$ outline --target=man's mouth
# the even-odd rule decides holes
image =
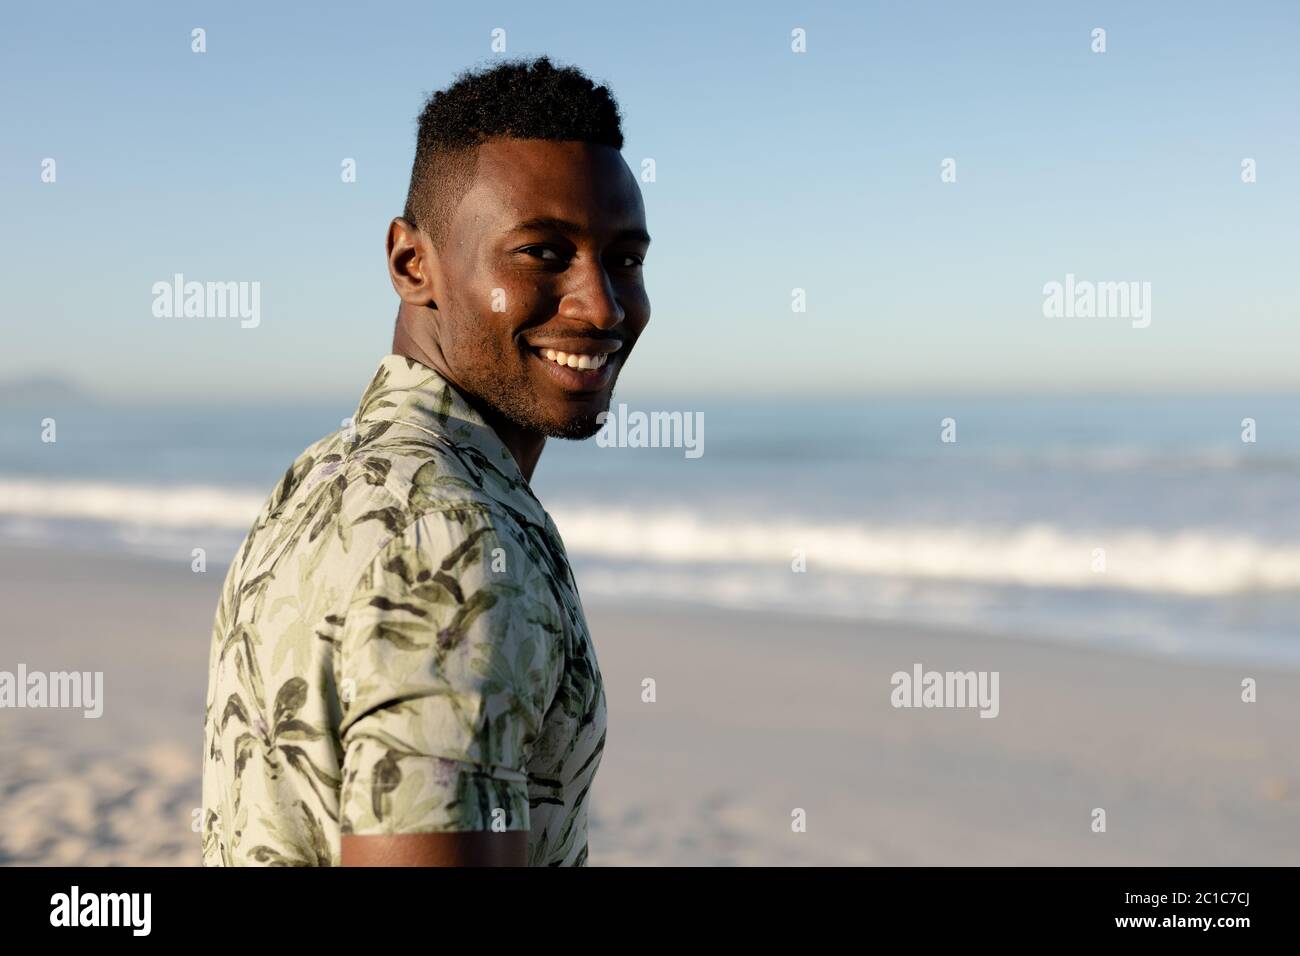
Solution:
[[[569,347],[562,348],[529,345],[529,349],[548,371],[552,380],[567,391],[584,393],[602,391],[611,383],[613,371],[617,363],[610,360],[614,353],[622,349],[623,343],[615,340],[595,341],[575,341],[560,343]]]
[[[537,353],[548,360],[570,368],[588,370],[597,369],[604,365],[609,357],[609,353],[601,353],[597,354],[589,353],[572,353],[548,348],[546,349],[536,349]]]

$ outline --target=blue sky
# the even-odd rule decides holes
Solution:
[[[1300,347],[1300,121],[1300,8],[1293,3],[949,3],[771,4],[422,4],[401,11],[363,4],[29,4],[6,10],[0,40],[0,189],[5,341],[0,376],[61,372],[112,396],[201,401],[355,395],[389,346],[396,305],[382,255],[386,223],[401,210],[422,99],[466,67],[491,61],[491,30],[505,29],[508,56],[547,53],[611,84],[624,111],[628,163],[654,158],[658,181],[643,185],[654,243],[646,268],[654,318],[623,378],[625,394],[681,390],[789,396],[883,390],[1204,391],[1293,388]],[[244,330],[235,319],[156,319],[151,287],[180,271],[189,279],[261,282],[261,325]],[[1151,325],[1139,329],[1123,318],[1044,318],[1042,286],[1070,273],[1083,280],[1151,282]],[[191,28],[207,30],[207,53],[190,52]],[[39,181],[44,157],[57,160],[57,183]],[[790,51],[792,28],[807,30],[807,53]],[[1240,182],[1242,158],[1257,161],[1257,183]],[[358,182],[341,183],[340,162],[356,159]],[[940,163],[955,158],[958,182],[941,183]],[[807,290],[807,312],[790,311],[794,287]],[[1107,30],[1107,52],[1091,52],[1093,28]]]

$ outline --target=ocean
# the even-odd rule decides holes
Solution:
[[[601,447],[595,442],[549,442],[532,484],[565,539],[586,602],[685,603],[938,625],[1196,659],[1300,665],[1300,509],[1295,505],[1300,469],[1300,397],[1025,396],[942,398],[891,397],[626,402],[630,409],[699,411],[704,425],[698,458],[681,448]],[[228,562],[263,502],[297,452],[354,413],[354,401],[235,408],[78,402],[27,407],[10,402],[0,413],[0,540],[100,552],[144,554],[189,563],[193,548],[204,547],[210,567]],[[41,442],[42,419],[55,419],[57,441]],[[1242,441],[1244,418],[1254,421],[1255,442]],[[956,441],[941,441],[948,418]]]

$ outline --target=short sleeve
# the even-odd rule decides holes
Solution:
[[[539,594],[523,534],[505,519],[474,510],[423,515],[389,543],[364,570],[346,610],[336,677],[341,695],[343,766],[339,829],[345,835],[529,829],[527,761],[558,686],[563,665],[562,633],[554,607]]]

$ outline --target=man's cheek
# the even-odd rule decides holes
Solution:
[[[537,290],[525,283],[505,281],[499,281],[485,289],[485,293],[477,304],[479,315],[492,320],[512,331],[536,310],[539,297]]]
[[[508,315],[511,310],[512,290],[504,286],[493,286],[490,291],[487,302],[480,307],[480,314],[487,314],[494,318]]]

